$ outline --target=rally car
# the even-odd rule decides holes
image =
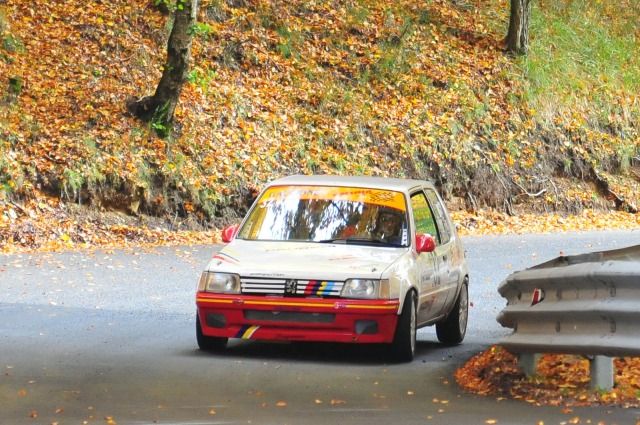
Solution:
[[[369,177],[291,176],[271,182],[259,195],[241,224],[223,229],[224,247],[214,255],[200,278],[196,296],[197,311],[196,334],[199,347],[204,350],[219,350],[225,347],[229,338],[272,340],[388,344],[389,351],[397,361],[411,361],[415,353],[417,328],[435,324],[438,339],[445,344],[459,344],[465,336],[468,316],[468,271],[463,247],[443,202],[432,184],[426,181]]]

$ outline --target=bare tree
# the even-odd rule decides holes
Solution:
[[[528,52],[529,44],[529,24],[531,12],[531,0],[511,0],[510,13],[510,19],[508,33],[506,39],[507,52],[508,51],[513,54],[520,55],[524,55]]]
[[[189,67],[193,30],[196,20],[198,5],[198,0],[176,0],[173,25],[168,42],[167,51],[167,57],[161,79],[153,95],[144,97],[138,100],[133,99],[127,100],[127,109],[135,116],[146,122],[152,121],[158,133],[166,135],[171,127],[175,110],[182,87],[186,79]]]

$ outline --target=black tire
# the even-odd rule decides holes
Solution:
[[[415,355],[417,324],[417,299],[414,291],[410,291],[406,296],[404,303],[402,312],[398,320],[393,342],[390,347],[390,354],[392,359],[398,362],[411,362]]]
[[[439,341],[447,345],[456,345],[461,343],[465,337],[468,318],[468,280],[465,278],[456,301],[452,309],[446,318],[440,322],[436,323],[436,333]]]
[[[196,317],[196,333],[197,343],[200,350],[207,351],[216,351],[223,350],[226,346],[228,341],[228,337],[216,337],[206,336],[203,334],[200,322],[197,314]]]

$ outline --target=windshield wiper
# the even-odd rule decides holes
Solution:
[[[402,245],[400,244],[388,242],[378,239],[361,238],[353,237],[349,237],[347,238],[338,238],[322,240],[315,242],[322,243],[332,243],[343,242],[347,244],[362,244],[366,245],[370,244],[390,247],[402,247]]]
[[[329,243],[344,242],[346,243],[349,238],[336,238],[332,239],[328,239],[316,241],[318,243]]]

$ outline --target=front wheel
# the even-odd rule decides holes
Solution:
[[[456,345],[462,342],[465,336],[468,318],[468,279],[465,278],[456,301],[452,309],[443,321],[436,323],[436,332],[438,340],[443,343],[449,345]]]
[[[402,362],[408,362],[412,361],[415,355],[417,324],[417,316],[416,311],[417,301],[415,291],[410,291],[406,296],[404,303],[402,312],[398,320],[393,342],[390,347],[390,354],[395,361]]]
[[[225,348],[229,339],[225,337],[215,337],[207,336],[203,334],[202,329],[198,315],[196,315],[196,331],[197,343],[200,350],[206,351],[210,351],[221,350]]]

